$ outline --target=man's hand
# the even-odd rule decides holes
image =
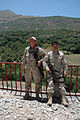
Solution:
[[[50,73],[50,69],[48,67],[46,70],[47,73]]]
[[[42,61],[40,60],[39,59],[37,66],[38,64],[38,68],[40,66]]]

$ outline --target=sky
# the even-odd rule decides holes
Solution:
[[[47,17],[48,16],[60,16],[73,17],[80,18],[80,0],[0,0],[0,10],[4,10],[8,9],[15,13],[20,15],[31,16]]]

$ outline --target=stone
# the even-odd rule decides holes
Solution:
[[[52,104],[52,106],[50,107],[46,104],[48,103],[40,102],[36,101],[35,99],[33,100],[22,100],[22,97],[18,95],[19,96],[14,95],[14,92],[10,93],[7,90],[6,92],[0,91],[0,120],[18,120],[16,119],[21,120],[80,120],[80,104],[78,100],[75,96],[71,98],[69,97],[70,106],[68,107],[67,108],[62,105],[57,103],[56,105],[56,103]]]

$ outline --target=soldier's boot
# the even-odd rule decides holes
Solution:
[[[62,95],[62,104],[66,107],[68,107],[68,101],[67,103],[65,95]]]
[[[52,106],[52,94],[50,94],[52,93],[48,94],[48,100],[47,105]]]
[[[29,98],[29,92],[26,92],[25,96],[23,98],[24,100],[28,100]]]

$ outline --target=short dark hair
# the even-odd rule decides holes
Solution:
[[[52,46],[54,42],[56,44],[58,45],[59,44],[58,41],[52,41]]]

